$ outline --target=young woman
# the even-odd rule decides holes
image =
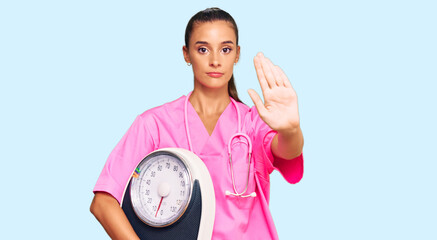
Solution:
[[[91,211],[113,239],[138,239],[119,205],[126,184],[132,171],[147,154],[157,149],[168,147],[176,147],[189,149],[202,159],[210,172],[213,181],[216,200],[216,210],[213,234],[213,239],[274,239],[278,238],[268,206],[269,200],[269,174],[275,169],[279,170],[288,182],[297,183],[303,176],[303,159],[302,155],[303,141],[298,112],[297,95],[283,71],[260,53],[255,56],[254,63],[264,98],[264,103],[254,90],[249,90],[249,94],[256,107],[249,108],[239,100],[233,79],[233,68],[239,59],[238,30],[234,19],[226,12],[217,8],[209,8],[194,15],[187,25],[183,50],[184,59],[193,70],[194,76],[194,90],[189,94],[174,101],[149,110],[138,116],[110,155],[106,163],[94,189],[95,196],[91,205]],[[235,195],[226,144],[238,130],[248,135],[252,142],[253,148],[250,171],[247,170],[247,156],[245,151],[236,151],[233,166],[236,188],[239,193],[247,186],[245,197]],[[186,131],[185,122],[190,130]]]

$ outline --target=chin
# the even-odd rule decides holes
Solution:
[[[201,85],[206,88],[216,89],[227,88],[228,82],[226,82],[222,80],[218,80],[217,78],[214,78],[207,81],[201,82]]]

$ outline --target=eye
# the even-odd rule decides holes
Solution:
[[[222,49],[223,53],[227,53],[226,54],[231,52],[232,50],[233,49],[227,47]]]
[[[209,51],[205,48],[203,47],[199,47],[201,48],[198,48],[198,52],[203,54],[208,52]]]

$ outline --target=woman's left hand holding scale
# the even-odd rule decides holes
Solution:
[[[303,140],[302,133],[300,129],[300,122],[298,110],[297,95],[286,75],[279,66],[273,65],[273,63],[260,52],[254,57],[254,63],[257,75],[262,91],[264,99],[264,104],[259,96],[252,88],[248,91],[250,96],[256,107],[261,118],[269,127],[278,132],[272,143],[272,150],[275,155],[286,159],[290,159],[300,155],[303,145]]]

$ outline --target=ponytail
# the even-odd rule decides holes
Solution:
[[[232,97],[235,101],[243,103],[240,99],[239,99],[237,90],[235,84],[234,77],[232,74],[230,81],[228,83],[228,92],[231,98]]]

